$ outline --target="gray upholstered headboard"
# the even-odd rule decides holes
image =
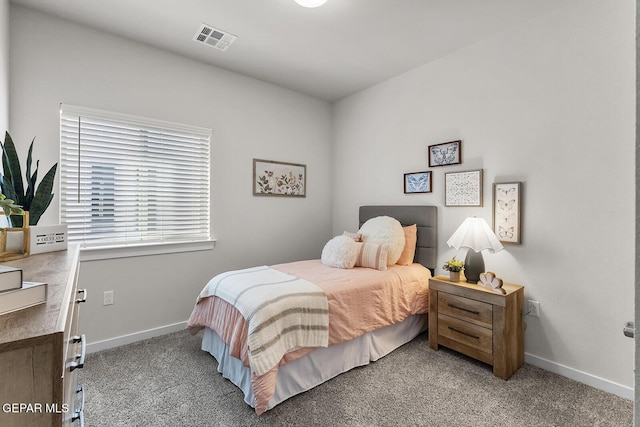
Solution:
[[[359,221],[360,227],[367,220],[379,216],[389,216],[395,218],[404,226],[415,224],[417,225],[417,244],[414,262],[417,262],[430,269],[433,275],[436,267],[437,259],[437,208],[434,206],[361,206],[359,210]]]

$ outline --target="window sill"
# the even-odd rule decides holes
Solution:
[[[216,238],[208,241],[164,243],[159,243],[143,244],[102,247],[81,247],[79,261],[90,261],[110,259],[158,255],[175,253],[211,250],[215,247]]]

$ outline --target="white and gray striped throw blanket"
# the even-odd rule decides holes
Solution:
[[[216,296],[233,305],[243,316],[248,323],[248,337],[249,359],[252,371],[257,375],[262,375],[278,364],[281,359],[286,353],[302,347],[326,347],[328,343],[328,300],[323,290],[311,282],[283,273],[266,266],[231,271],[220,274],[211,279],[199,295],[198,300],[211,296]]]

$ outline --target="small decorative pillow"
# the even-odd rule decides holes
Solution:
[[[362,240],[362,235],[358,233],[348,232],[349,231],[344,231],[343,234],[345,236],[351,237],[355,242],[361,242]]]
[[[383,271],[387,270],[388,249],[387,245],[369,243],[363,242],[365,243],[356,243],[359,248],[358,255],[356,261],[355,266],[371,268]]]
[[[417,238],[417,228],[416,224],[414,224],[409,226],[403,227],[404,232],[405,236],[405,246],[403,251],[399,259],[398,258],[397,264],[402,265],[411,265],[413,262],[416,248]]]
[[[340,268],[349,269],[354,267],[358,255],[359,245],[351,238],[347,236],[336,236],[327,242],[321,254],[321,260],[322,264],[335,268]]]
[[[400,257],[405,245],[405,241],[404,232],[401,224],[397,219],[386,216],[379,216],[368,220],[364,223],[358,232],[362,235],[363,242],[368,243],[384,244],[388,246],[388,252],[387,265],[394,265]]]

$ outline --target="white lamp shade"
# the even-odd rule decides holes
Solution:
[[[483,218],[471,217],[464,221],[447,242],[448,246],[457,249],[465,247],[473,250],[477,252],[484,250],[489,250],[493,252],[497,252],[503,249],[503,246],[495,234]]]
[[[324,4],[328,0],[295,0],[298,4],[304,7],[311,8],[319,7],[320,6]]]

